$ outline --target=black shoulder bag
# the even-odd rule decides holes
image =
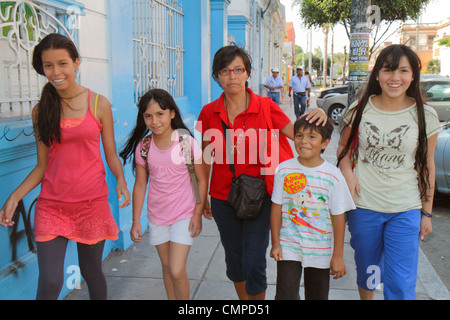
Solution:
[[[236,218],[244,220],[252,220],[259,217],[266,193],[264,179],[243,174],[236,178],[235,173],[234,158],[231,154],[231,137],[226,125],[222,120],[222,124],[226,142],[226,147],[230,169],[233,175],[231,188],[228,197],[228,201],[236,213]]]

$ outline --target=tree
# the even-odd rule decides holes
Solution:
[[[439,74],[440,72],[440,60],[438,59],[433,59],[429,61],[427,65],[427,71],[434,74]]]
[[[440,46],[450,47],[450,37],[448,37],[438,40],[439,47]]]
[[[380,8],[380,24],[373,24],[370,31],[374,42],[369,50],[370,56],[384,40],[389,36],[397,32],[397,28],[392,30],[393,23],[397,21],[418,20],[419,16],[426,6],[432,0],[372,0],[371,4]],[[351,0],[293,0],[293,7],[299,7],[299,12],[305,26],[310,27],[321,27],[325,24],[333,24],[341,23],[345,28],[348,36],[350,39],[350,28],[351,24],[350,19]]]

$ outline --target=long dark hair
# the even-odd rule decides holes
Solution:
[[[49,81],[43,88],[41,97],[38,104],[38,113],[36,130],[40,141],[49,147],[55,140],[60,144],[61,132],[60,128],[61,108],[61,99],[54,86]],[[54,33],[46,36],[40,42],[34,49],[33,54],[32,65],[38,74],[45,76],[42,59],[42,55],[43,51],[51,49],[66,49],[74,63],[80,57],[78,51],[74,43],[68,38],[60,34]]]
[[[422,66],[420,59],[415,52],[405,45],[392,45],[382,50],[379,55],[372,71],[366,88],[361,98],[355,107],[347,111],[352,113],[351,119],[353,119],[350,136],[344,149],[338,157],[338,165],[343,158],[351,151],[352,143],[357,137],[358,130],[364,110],[371,95],[379,95],[382,91],[377,78],[379,72],[384,66],[391,70],[398,70],[400,59],[405,56],[408,60],[411,66],[413,73],[413,80],[406,92],[407,97],[415,98],[418,121],[418,144],[415,156],[415,167],[419,176],[419,185],[421,198],[424,200],[428,199],[426,192],[431,183],[428,179],[427,155],[428,149],[424,108],[424,102],[420,86],[420,74]],[[356,140],[356,148],[358,143]]]
[[[141,97],[138,103],[138,112],[135,127],[131,133],[125,146],[121,151],[119,155],[123,160],[123,164],[126,164],[127,160],[132,156],[132,163],[133,171],[135,171],[134,153],[136,148],[139,143],[150,131],[147,127],[144,120],[144,115],[150,102],[153,100],[158,103],[162,110],[167,110],[174,111],[175,116],[171,121],[171,126],[173,130],[181,129],[186,130],[192,137],[192,134],[183,122],[180,111],[171,95],[166,91],[162,89],[151,89]]]

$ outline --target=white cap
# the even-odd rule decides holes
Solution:
[[[274,69],[273,67],[271,71],[274,72],[279,72],[279,69],[276,67],[274,67]]]
[[[296,69],[303,69],[301,65],[298,65]]]

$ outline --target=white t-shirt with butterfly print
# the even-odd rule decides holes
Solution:
[[[416,104],[399,111],[387,111],[381,110],[374,106],[371,100],[373,96],[371,96],[364,110],[359,128],[358,146],[358,160],[354,170],[355,175],[360,185],[361,196],[355,195],[355,202],[357,207],[381,212],[392,213],[421,208],[421,202],[418,181],[418,174],[415,168],[415,155],[418,144],[418,126]],[[424,105],[427,138],[441,131],[441,127],[437,113],[431,106]],[[352,114],[351,109],[355,107],[357,103],[354,103],[344,118],[345,123],[349,124]]]

